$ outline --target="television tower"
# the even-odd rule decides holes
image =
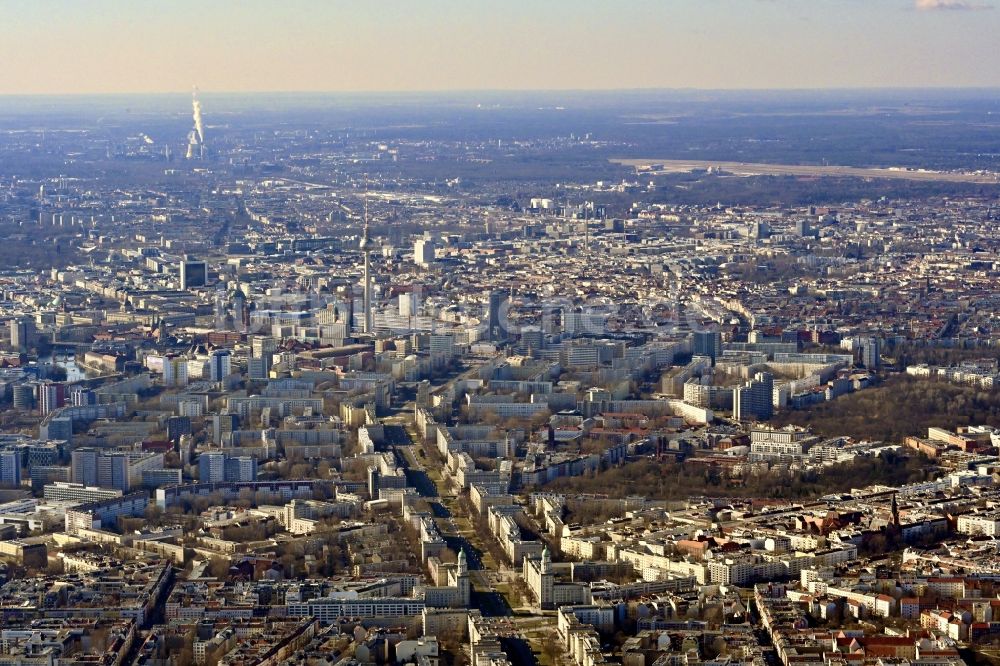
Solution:
[[[364,200],[364,222],[362,239],[360,246],[364,256],[364,283],[363,287],[364,317],[363,332],[367,334],[373,333],[374,326],[373,319],[371,289],[370,258],[371,242],[369,236],[368,194],[366,189]]]

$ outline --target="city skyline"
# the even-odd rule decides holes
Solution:
[[[139,1],[0,0],[0,438],[0,666],[983,666],[1000,655],[1000,48],[1000,0],[507,0],[285,0]]]
[[[205,7],[185,0],[164,6],[106,1],[83,4],[46,1],[0,3],[0,15],[6,28],[0,54],[7,66],[0,74],[0,94],[160,93],[190,90],[193,85],[219,92],[330,92],[680,88],[739,89],[913,87],[1000,87],[1000,53],[992,45],[1000,20],[995,4],[987,0],[826,0],[806,5],[788,0],[732,0],[613,3],[557,1],[538,6],[515,0],[501,10],[480,3],[428,2],[423,3],[385,2],[375,8],[352,3],[213,3]]]

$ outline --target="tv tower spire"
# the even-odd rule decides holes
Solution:
[[[368,192],[366,187],[364,198],[364,220],[363,233],[361,243],[361,247],[364,257],[364,283],[363,287],[364,315],[363,332],[367,334],[373,333],[374,326],[373,319],[370,265],[370,257],[371,243],[369,235]]]

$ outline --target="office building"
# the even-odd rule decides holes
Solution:
[[[409,293],[403,293],[399,295],[399,315],[402,317],[414,317],[418,315],[420,308],[419,292],[414,291]]]
[[[88,448],[78,448],[71,453],[71,481],[75,484],[93,487],[97,487],[97,460],[101,452],[97,449],[86,447]]]
[[[63,442],[53,441],[36,441],[28,445],[26,449],[26,456],[25,465],[30,468],[39,465],[56,465],[62,456],[64,448]],[[48,438],[51,439],[61,439],[59,438]]]
[[[692,335],[692,355],[696,356],[711,357],[713,365],[722,354],[721,345],[721,333],[718,331],[695,331]]]
[[[274,355],[278,347],[278,342],[275,338],[267,336],[254,336],[251,341],[251,355],[248,361],[248,375],[250,379],[257,380],[268,379],[273,362]]]
[[[46,465],[29,466],[29,477],[31,482],[32,490],[36,492],[41,490],[48,484],[53,484],[59,482],[69,483],[71,479],[71,470],[70,466]]]
[[[601,313],[592,313],[576,311],[567,311],[563,310],[562,317],[563,332],[568,335],[576,337],[579,336],[594,336],[606,334],[608,315]]]
[[[27,383],[20,383],[14,385],[11,390],[12,394],[12,406],[16,409],[24,410],[26,411],[32,409],[35,401],[34,396],[34,391],[35,385]]]
[[[167,418],[166,428],[168,440],[176,444],[180,441],[180,437],[184,435],[188,435],[192,434],[192,422],[189,416],[182,415],[174,417]]]
[[[519,350],[525,352],[542,350],[545,346],[545,338],[543,333],[538,327],[525,327],[521,329]]]
[[[432,356],[439,355],[449,357],[453,356],[456,351],[455,341],[454,336],[445,334],[431,334],[429,337],[429,350]]]
[[[73,423],[71,418],[62,416],[47,419],[40,424],[39,429],[41,439],[50,440],[62,440],[71,443],[73,434]]]
[[[278,345],[278,341],[275,337],[255,335],[251,340],[251,356],[257,358],[272,354],[277,351]]]
[[[203,261],[196,261],[187,256],[179,264],[180,284],[181,290],[185,290],[195,287],[201,287],[206,286],[208,272],[207,267],[207,263]]]
[[[21,480],[21,462],[19,452],[15,450],[2,450],[0,453],[0,487],[8,488],[20,486]]]
[[[266,357],[256,357],[248,359],[248,377],[253,380],[264,380],[268,378],[272,365],[272,357],[269,353]]]
[[[506,328],[502,319],[502,309],[505,298],[505,293],[501,291],[496,290],[489,293],[487,322],[488,326],[487,334],[489,340],[494,341],[505,339]]]
[[[15,351],[22,352],[27,352],[33,341],[35,329],[34,323],[31,319],[25,318],[19,318],[10,321],[10,342],[11,346]]]
[[[343,324],[343,329],[345,333],[344,337],[349,337],[354,325],[354,306],[353,285],[339,285],[336,290],[337,302],[334,307],[335,323]]]

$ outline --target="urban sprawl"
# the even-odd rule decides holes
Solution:
[[[627,169],[613,181],[536,183],[522,196],[433,174],[436,159],[473,163],[599,144],[590,135],[506,143],[388,140],[336,131],[211,132],[196,101],[196,123],[185,145],[161,146],[145,134],[109,140],[99,131],[5,133],[0,152],[59,162],[62,170],[0,174],[0,220],[8,253],[25,259],[0,271],[2,344],[0,375],[0,665],[360,664],[600,666],[960,666],[1000,643],[1000,422],[989,419],[1000,376],[999,214],[981,198],[864,199],[831,206],[672,205],[648,200],[660,176],[656,164]],[[857,429],[899,417],[878,406],[891,395],[941,394],[943,412],[918,414],[885,437]],[[740,178],[715,169],[691,176]],[[837,420],[848,404],[859,418]]]

